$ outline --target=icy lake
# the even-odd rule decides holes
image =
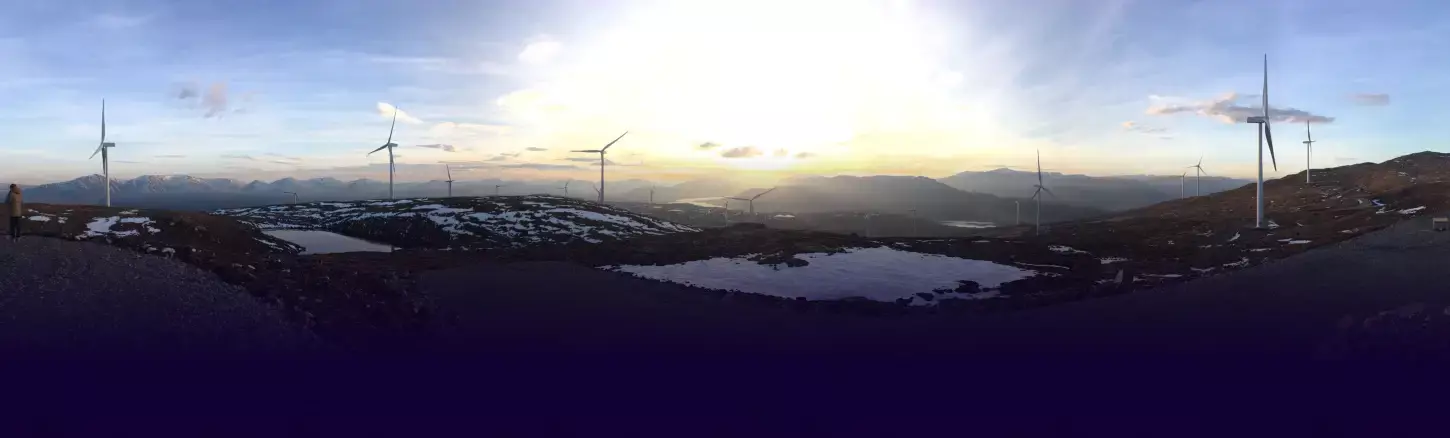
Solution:
[[[301,254],[320,254],[354,252],[390,252],[392,248],[388,245],[375,243],[326,231],[306,230],[275,230],[263,232],[266,234],[302,246],[306,249]]]

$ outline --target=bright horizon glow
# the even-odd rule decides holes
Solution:
[[[1202,155],[1209,174],[1245,178],[1255,175],[1254,129],[1235,120],[1256,109],[1262,53],[1269,54],[1272,105],[1278,113],[1278,172],[1265,169],[1270,179],[1304,170],[1302,119],[1315,120],[1315,168],[1378,161],[1434,147],[1440,97],[1450,96],[1450,81],[1435,79],[1449,61],[1423,54],[1450,50],[1450,26],[1432,20],[1448,6],[1419,5],[1394,12],[1368,4],[1287,5],[1257,17],[1240,16],[1254,1],[1032,0],[1026,5],[1011,2],[922,0],[599,0],[504,0],[478,3],[365,1],[366,5],[301,4],[271,0],[245,7],[165,0],[140,6],[92,5],[13,6],[0,21],[0,53],[8,62],[0,74],[0,126],[16,145],[0,150],[0,173],[25,184],[60,181],[100,172],[99,160],[86,160],[99,137],[99,100],[107,98],[113,177],[177,174],[247,180],[321,177],[386,179],[386,156],[365,154],[385,140],[393,104],[398,107],[398,181],[444,180],[443,163],[453,163],[454,179],[598,180],[597,157],[567,151],[599,148],[625,130],[632,132],[609,152],[609,179],[643,178],[667,183],[712,175],[762,182],[803,174],[915,174],[935,177],[1005,167],[1028,171],[1037,150],[1047,171],[1101,175],[1179,173]]]

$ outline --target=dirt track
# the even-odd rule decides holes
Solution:
[[[311,333],[284,322],[281,316],[236,286],[226,284],[211,274],[181,262],[102,244],[71,242],[50,238],[26,237],[18,243],[0,242],[0,348],[10,352],[80,354],[295,352],[315,348],[317,340]]]

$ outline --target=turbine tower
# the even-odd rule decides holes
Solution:
[[[367,155],[386,149],[388,150],[389,164],[389,200],[393,199],[394,195],[394,156],[393,149],[398,146],[391,141],[394,131],[398,111],[395,106],[387,142],[382,146]]]
[[[571,152],[584,153],[598,153],[600,158],[600,181],[596,189],[598,192],[598,202],[603,204],[604,200],[603,192],[604,184],[604,175],[606,162],[605,158],[606,150],[629,133],[626,131],[614,140],[610,142],[602,148],[597,150],[576,150]]]
[[[101,112],[101,138],[99,146],[89,159],[93,159],[98,154],[102,156],[104,185],[104,206],[111,207],[111,193],[109,171],[108,149],[115,147],[115,143],[106,142],[105,100],[103,98]]]
[[[495,187],[495,192],[494,196],[499,196],[500,190],[501,187],[506,186],[501,184],[497,184],[493,186]]]
[[[1186,175],[1187,171],[1184,171],[1180,178],[1180,199],[1185,198],[1185,185]]]
[[[451,177],[451,169],[449,165],[445,164],[445,169],[448,179],[445,181],[447,185],[447,194],[449,198],[453,197],[453,185],[454,181]]]
[[[1041,215],[1041,209],[1042,193],[1046,193],[1055,196],[1050,190],[1046,188],[1043,182],[1040,160],[1040,150],[1037,154],[1037,173],[1038,183],[1034,187],[1034,193],[1030,199],[1036,199],[1036,217],[1035,234],[1040,235]]]
[[[289,191],[285,191],[281,193],[292,195],[293,199],[293,204],[297,204],[298,202],[298,193]]]
[[[1196,176],[1196,196],[1202,196],[1201,189],[1201,176],[1206,175],[1201,166],[1202,156],[1196,165],[1186,167],[1195,170]]]
[[[655,191],[655,187],[651,186],[649,190],[649,205],[654,205],[654,199],[653,201]]]
[[[1267,55],[1264,55],[1264,74],[1262,98],[1263,116],[1249,116],[1245,122],[1259,124],[1258,161],[1258,176],[1256,190],[1256,215],[1255,228],[1263,228],[1264,224],[1263,173],[1262,161],[1263,155],[1263,146],[1267,142],[1271,159],[1275,172],[1277,167],[1272,140],[1268,90],[1268,80]]]
[[[1306,145],[1306,180],[1305,178],[1306,185],[1311,183],[1310,175],[1312,168],[1312,145],[1314,142],[1310,128],[1310,120],[1305,120],[1306,130],[1306,140],[1302,142]]]
[[[755,217],[755,213],[753,207],[753,201],[770,192],[777,188],[774,187],[756,195],[750,198],[727,197],[726,199],[733,200],[741,201],[745,201],[749,203],[749,213],[751,217]]]

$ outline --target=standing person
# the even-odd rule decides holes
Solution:
[[[9,235],[13,243],[18,241],[20,237],[22,216],[23,212],[22,195],[20,188],[15,184],[11,184],[6,199],[6,209],[9,214]]]

